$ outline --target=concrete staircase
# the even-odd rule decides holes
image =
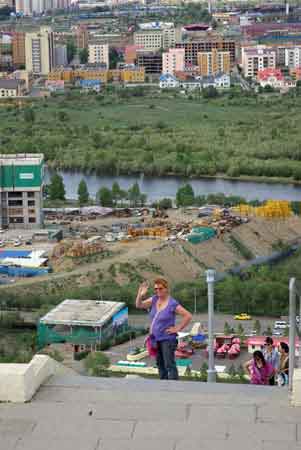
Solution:
[[[211,384],[196,382],[179,382],[137,379],[97,378],[78,376],[55,376],[42,386],[30,404],[11,405],[7,404],[0,405],[0,450],[162,450],[301,450],[301,408],[289,406],[287,388],[225,384]]]

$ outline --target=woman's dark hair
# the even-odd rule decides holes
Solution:
[[[289,346],[284,342],[280,342],[280,347],[286,352],[284,353],[289,353]]]
[[[261,359],[263,367],[264,365],[265,367],[266,363],[263,353],[261,351],[257,350],[258,351],[254,351],[253,356],[254,361],[256,361],[256,357],[257,358]]]

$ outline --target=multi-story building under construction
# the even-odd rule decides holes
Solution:
[[[0,154],[0,228],[12,227],[15,228],[28,228],[42,225],[42,196],[44,167],[44,159],[43,154]]]

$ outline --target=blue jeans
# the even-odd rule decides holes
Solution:
[[[161,379],[178,380],[178,372],[175,360],[175,352],[177,345],[177,340],[166,340],[157,342],[158,349],[157,356],[156,360],[159,372],[159,378]]]

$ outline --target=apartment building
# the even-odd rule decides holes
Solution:
[[[87,68],[82,68],[74,70],[70,68],[60,69],[59,68],[54,70],[48,74],[48,81],[63,81],[67,83],[73,83],[80,80],[98,80],[103,83],[107,83],[109,79],[109,71],[103,68],[99,68],[95,67],[91,68],[85,67]]]
[[[34,74],[43,75],[47,75],[51,71],[54,66],[54,41],[52,29],[49,27],[41,27],[39,32],[31,33],[26,33],[25,40],[26,69]]]
[[[156,29],[151,29],[139,30],[134,33],[134,44],[146,50],[155,51],[161,49],[167,49],[175,46],[176,40],[176,36],[175,29],[172,25],[172,27],[164,27]]]
[[[104,64],[108,69],[109,67],[109,48],[108,44],[102,44],[98,43],[94,42],[96,43],[89,43],[88,47],[89,55],[89,56],[88,60],[89,64]]]
[[[12,63],[15,68],[24,68],[26,63],[25,52],[25,33],[23,32],[14,32],[12,36]]]
[[[167,74],[174,75],[176,71],[183,71],[185,66],[185,50],[181,48],[175,49],[177,48],[170,48],[168,52],[163,53],[162,58],[162,72],[163,74]]]
[[[137,51],[137,56],[136,63],[138,67],[142,67],[145,69],[145,73],[148,74],[161,74],[162,72],[162,54],[159,52],[150,52],[140,51],[141,50]]]
[[[21,14],[27,16],[31,16],[35,14],[41,14],[47,10],[64,9],[70,6],[72,0],[15,0],[16,13]]]
[[[44,158],[42,154],[0,154],[0,227],[13,227],[17,228],[39,226],[42,224],[42,196],[44,169]]]
[[[54,52],[54,62],[56,67],[59,66],[63,66],[67,65],[67,46],[65,45],[55,45]]]
[[[242,51],[242,67],[245,78],[246,77],[256,78],[259,70],[270,68],[276,68],[276,51],[270,47],[262,46],[258,45],[253,47],[243,47],[241,51]]]
[[[126,67],[120,70],[120,80],[125,83],[141,83],[145,82],[145,71],[144,67],[130,67],[128,68]]]
[[[290,68],[291,69],[298,68],[296,67],[301,67],[301,47],[299,46],[295,46],[297,47],[293,47],[285,48],[285,66]]]
[[[229,52],[230,54],[230,64],[233,65],[235,61],[236,53],[236,43],[234,40],[230,40],[217,38],[213,38],[196,41],[192,41],[182,42],[176,43],[175,47],[185,49],[185,64],[190,65],[197,66],[197,57],[198,53],[205,52],[212,52],[213,49],[217,49],[218,51]]]
[[[76,27],[75,34],[76,46],[79,50],[80,49],[88,48],[88,44],[89,34],[87,27],[84,25],[80,25]]]
[[[138,31],[134,33],[134,45],[139,46],[145,50],[153,51],[162,49],[163,47],[163,36],[161,31],[159,30],[151,30],[147,31]]]
[[[215,48],[210,52],[202,52],[198,53],[197,58],[200,74],[202,76],[206,76],[215,75],[219,73],[223,73],[230,74],[230,51],[219,51]]]

